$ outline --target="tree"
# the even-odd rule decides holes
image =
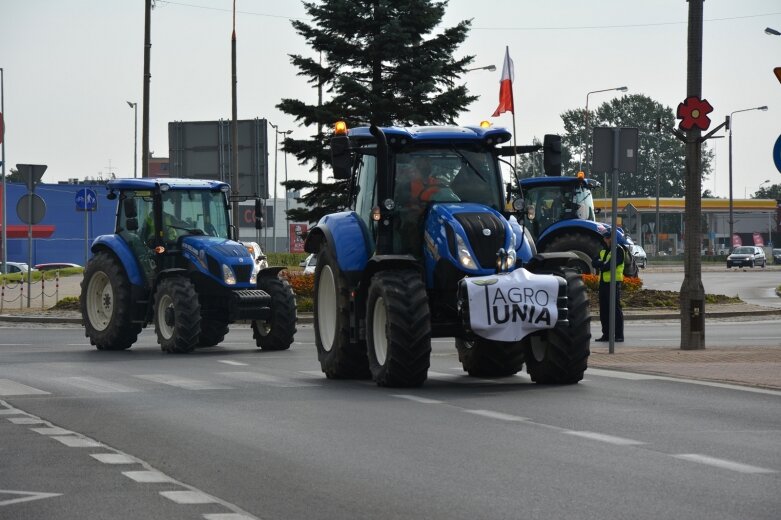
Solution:
[[[770,199],[781,200],[781,182],[780,184],[776,184],[765,187],[761,187],[753,194],[752,194],[751,198],[756,199]]]
[[[17,169],[13,168],[9,168],[9,173],[6,173],[5,178],[6,182],[14,182],[23,183],[25,182],[20,174]],[[0,173],[0,178],[2,177]]]
[[[600,126],[613,127],[635,127],[639,129],[639,142],[637,174],[619,174],[619,197],[643,197],[656,195],[656,181],[657,163],[659,159],[659,195],[663,197],[683,197],[685,193],[685,147],[670,131],[657,132],[657,119],[661,118],[663,127],[672,127],[676,123],[672,108],[666,107],[644,95],[635,94],[613,99],[600,105],[595,111],[589,113],[589,135],[585,133],[585,109],[568,110],[561,115],[566,133],[562,137],[562,144],[571,154],[568,160],[563,156],[564,171],[571,175],[578,171],[581,158],[585,160],[587,146],[589,159],[593,156],[592,145],[593,129]],[[703,179],[710,173],[713,156],[712,152],[704,150],[703,155]],[[581,164],[586,175],[602,182],[599,174],[590,174],[589,165]],[[612,193],[611,176],[607,175],[607,194]]]
[[[323,60],[296,55],[289,56],[303,78],[329,95],[328,99],[313,105],[297,99],[283,99],[276,107],[293,116],[300,125],[316,128],[310,140],[285,139],[283,148],[294,155],[300,164],[310,164],[310,173],[329,163],[325,136],[320,132],[321,124],[330,127],[337,119],[345,120],[350,127],[372,123],[379,125],[424,125],[450,123],[477,97],[469,95],[465,85],[455,84],[473,59],[473,55],[455,59],[453,54],[467,36],[471,21],[464,21],[433,34],[441,22],[448,2],[427,0],[324,0],[318,3],[303,2],[313,25],[296,19],[292,23],[294,28]],[[313,222],[321,215],[342,209],[346,202],[346,180],[331,183],[296,181],[285,187],[313,190],[299,200],[312,210],[290,210],[288,218]]]

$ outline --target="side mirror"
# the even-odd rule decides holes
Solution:
[[[594,212],[596,216],[602,212],[602,208],[595,208]]]
[[[526,209],[526,216],[529,221],[533,221],[535,219],[536,215],[536,210],[534,205],[529,205]]]
[[[352,162],[352,156],[350,152],[350,146],[349,137],[342,135],[338,135],[331,138],[330,146],[331,150],[331,161],[335,179],[342,180],[350,178]]]
[[[128,219],[137,218],[137,209],[136,202],[134,198],[125,198],[123,204],[125,216]]]
[[[547,134],[544,136],[543,151],[543,161],[545,174],[548,176],[561,176],[562,172],[561,145],[561,137],[558,135]]]

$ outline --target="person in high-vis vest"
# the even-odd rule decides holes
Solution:
[[[599,312],[602,331],[602,336],[594,341],[601,342],[609,341],[610,288],[611,277],[610,262],[611,237],[609,229],[603,231],[604,245],[597,258],[592,259],[592,265],[599,270]],[[624,276],[624,255],[623,248],[617,246],[616,253],[615,312],[615,342],[624,342],[624,332],[623,313],[620,300],[622,283]]]

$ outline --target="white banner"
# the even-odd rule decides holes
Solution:
[[[508,342],[516,342],[535,331],[554,327],[558,319],[557,301],[559,284],[556,277],[549,275],[536,275],[522,268],[512,272],[480,277],[466,278],[469,303],[471,329],[478,335],[489,340]]]

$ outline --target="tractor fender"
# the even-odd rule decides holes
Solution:
[[[120,237],[116,235],[100,235],[94,241],[91,247],[93,253],[103,250],[112,251],[121,263],[131,284],[140,286],[144,286],[144,275],[137,258],[128,244]]]
[[[580,257],[573,252],[554,252],[550,253],[537,253],[525,266],[527,270],[538,274],[542,273],[557,272],[562,268],[567,266],[573,261],[577,261]]]
[[[538,250],[545,251],[548,246],[554,239],[563,234],[580,234],[592,236],[598,240],[602,241],[601,231],[610,227],[603,224],[587,220],[575,219],[568,219],[556,223],[547,228],[538,238],[537,243]]]
[[[276,266],[272,267],[269,267],[262,269],[258,272],[258,278],[262,277],[266,278],[267,277],[273,277],[273,278],[277,277],[279,273],[288,268],[285,266]]]
[[[310,230],[306,239],[304,246],[305,251],[311,253],[318,253],[324,239],[337,261],[342,272],[354,272],[363,271],[372,253],[373,247],[369,238],[368,231],[362,219],[353,211],[325,215],[315,227]]]

